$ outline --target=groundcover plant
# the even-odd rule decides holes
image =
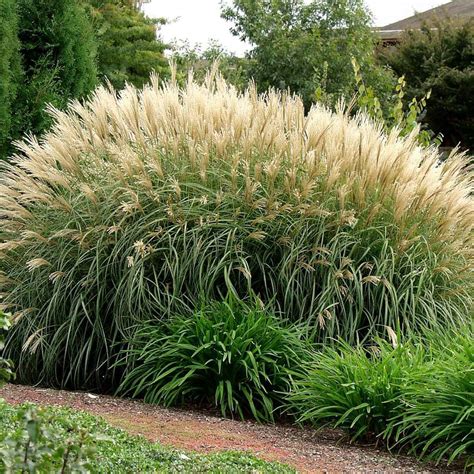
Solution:
[[[210,472],[214,473],[233,472],[284,473],[291,474],[296,473],[295,469],[282,464],[266,462],[249,454],[230,451],[210,454],[200,454],[180,451],[151,442],[141,436],[133,436],[120,429],[112,427],[101,418],[81,411],[59,407],[40,407],[30,404],[11,406],[0,401],[0,417],[2,421],[0,428],[0,469],[2,473],[34,472],[49,473],[115,473],[119,474],[138,473],[165,473],[180,472],[189,473]]]
[[[69,386],[110,388],[118,385],[119,372],[109,369],[141,320],[164,320],[175,314],[193,314],[197,300],[218,300],[231,291],[242,298],[255,293],[269,310],[304,325],[308,338],[316,342],[340,335],[350,343],[389,327],[407,334],[423,326],[449,325],[464,318],[472,304],[472,176],[463,158],[455,153],[442,163],[435,149],[418,148],[414,135],[401,139],[395,129],[387,135],[364,115],[351,118],[343,112],[333,113],[316,104],[306,116],[300,98],[270,92],[260,97],[252,87],[241,94],[218,77],[209,77],[203,85],[191,81],[182,89],[172,80],[160,85],[156,78],[141,91],[130,87],[119,93],[100,87],[86,103],[73,103],[65,112],[51,110],[56,124],[41,140],[31,136],[19,145],[18,155],[2,170],[0,186],[0,267],[5,306],[14,314],[14,325],[8,336],[6,352],[15,361],[19,380]]]

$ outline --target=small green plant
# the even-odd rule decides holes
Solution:
[[[10,380],[15,376],[12,370],[13,366],[11,361],[3,358],[1,355],[4,347],[5,334],[11,326],[10,315],[5,313],[0,310],[0,387],[6,382]]]
[[[220,408],[223,416],[244,416],[250,414],[258,420],[273,420],[274,412],[280,408],[282,397],[281,393],[288,390],[295,370],[299,367],[305,352],[302,340],[296,329],[285,327],[277,317],[265,311],[258,304],[248,305],[231,296],[224,301],[208,304],[192,317],[178,315],[165,325],[152,321],[139,328],[125,359],[128,370],[119,391],[132,396],[143,396],[147,402],[169,405],[185,401],[213,403]]]
[[[447,18],[441,15],[442,18],[433,18],[419,28],[406,31],[397,47],[380,49],[380,61],[388,65],[398,75],[405,75],[407,82],[406,95],[408,102],[414,97],[423,95],[427,90],[432,90],[432,95],[427,113],[423,120],[431,130],[443,133],[445,146],[455,146],[459,144],[463,148],[474,149],[474,116],[472,112],[474,105],[474,57],[473,53],[474,31],[474,20],[466,21],[456,18]]]
[[[408,448],[410,452],[438,463],[447,459],[449,464],[459,460],[465,462],[466,469],[474,467],[474,329],[465,327],[463,331],[443,337],[438,334],[430,338],[435,345],[431,350],[429,361],[408,374],[409,378],[403,394],[403,404],[395,417],[387,427],[384,433],[385,439],[395,439],[397,446]]]
[[[306,373],[297,381],[293,391],[289,396],[290,409],[300,422],[307,422],[319,426],[331,426],[340,427],[347,430],[353,440],[364,438],[371,439],[383,433],[389,420],[395,416],[399,411],[408,373],[423,362],[423,348],[408,344],[395,347],[383,340],[379,340],[371,347],[353,347],[343,342],[339,343],[334,347],[327,347],[320,353],[315,353],[313,360],[309,362]]]
[[[435,135],[432,131],[422,127],[421,122],[423,117],[426,113],[427,102],[431,96],[431,89],[420,99],[412,98],[407,107],[404,102],[406,83],[405,75],[398,78],[390,105],[383,108],[381,101],[377,96],[373,88],[365,85],[360,66],[353,57],[352,62],[357,92],[357,104],[358,108],[380,123],[384,123],[384,128],[388,132],[395,127],[400,130],[401,136],[409,136],[413,131],[418,130],[417,139],[418,143],[423,146],[428,146],[433,144],[440,145],[443,138],[442,134]]]

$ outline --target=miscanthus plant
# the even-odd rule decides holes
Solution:
[[[401,139],[396,129],[387,134],[363,114],[352,118],[343,112],[333,113],[316,104],[306,115],[300,98],[271,92],[260,97],[252,87],[241,94],[218,77],[209,77],[203,85],[191,81],[182,89],[173,80],[160,85],[155,77],[142,91],[129,87],[120,93],[101,88],[85,103],[73,102],[65,112],[51,110],[56,124],[41,141],[31,136],[18,145],[18,154],[4,167],[0,181],[0,268],[5,302],[15,321],[6,350],[16,360],[20,379],[78,386],[108,386],[115,381],[111,365],[129,328],[144,319],[166,319],[172,314],[191,314],[198,299],[218,299],[230,290],[243,297],[253,292],[277,313],[306,324],[307,335],[316,341],[339,335],[352,342],[387,326],[402,331],[415,331],[420,324],[449,324],[463,318],[472,303],[472,171],[466,170],[464,157],[455,153],[441,164],[436,150],[417,147],[415,132]]]

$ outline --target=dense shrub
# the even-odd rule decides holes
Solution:
[[[17,88],[16,98],[12,106],[15,112],[12,127],[12,138],[18,139],[28,133],[38,134],[44,132],[51,123],[51,118],[45,111],[47,104],[53,104],[57,107],[65,107],[69,100],[86,96],[97,84],[96,77],[97,73],[95,61],[96,45],[91,25],[82,3],[74,0],[16,0],[19,21],[18,27],[22,72]]]
[[[271,310],[294,321],[304,321],[308,335],[315,341],[340,336],[351,342],[382,330],[387,325],[402,332],[416,331],[422,325],[450,324],[464,318],[472,305],[472,174],[462,171],[466,161],[456,154],[442,164],[435,150],[416,147],[415,132],[402,140],[394,130],[388,136],[363,115],[353,118],[316,106],[306,116],[301,99],[272,93],[259,97],[252,89],[240,94],[220,80],[209,79],[203,86],[192,83],[181,89],[172,82],[158,86],[156,81],[141,92],[129,87],[119,95],[101,88],[83,105],[76,103],[66,112],[54,111],[55,125],[40,144],[34,137],[23,143],[18,158],[4,168],[0,181],[0,266],[6,305],[10,307],[16,321],[7,342],[7,353],[15,360],[22,381],[81,386],[115,386],[115,373],[110,370],[123,339],[132,336],[127,329],[140,321],[166,318],[174,314],[192,315],[200,298],[210,302],[231,290],[245,298],[251,290]]]
[[[0,3],[0,159],[6,156],[12,136],[12,116],[13,114],[12,105],[16,97],[20,72],[20,61],[18,35],[18,22],[17,5],[15,0],[1,0]]]
[[[142,395],[146,402],[170,405],[185,401],[213,403],[220,409],[223,415],[240,416],[251,415],[258,420],[273,420],[274,412],[279,410],[283,392],[289,391],[292,376],[301,364],[305,354],[304,344],[294,328],[285,328],[277,317],[268,313],[257,305],[249,306],[232,298],[206,306],[190,319],[189,315],[174,317],[164,327],[156,321],[140,326],[124,361],[128,371],[120,388],[122,392],[135,396]]]
[[[129,0],[86,0],[92,19],[98,47],[97,56],[97,63],[99,76],[104,82],[109,81],[115,88],[122,89],[127,82],[139,87],[148,82],[150,74],[154,71],[162,77],[168,75],[169,69],[167,61],[163,53],[166,46],[157,36],[157,30],[162,21],[150,18],[140,11],[138,4]]]
[[[425,119],[430,128],[445,135],[447,145],[455,146],[460,142],[464,147],[474,148],[474,118],[472,112],[474,105],[474,54],[473,50],[474,34],[474,20],[461,25],[454,20],[437,20],[426,24],[419,30],[408,31],[397,48],[390,48],[382,52],[382,60],[390,65],[398,75],[405,75],[408,84],[406,100],[410,101],[415,97],[420,97],[432,90],[430,102]]]
[[[334,426],[346,429],[354,440],[362,438],[371,439],[384,433],[389,421],[400,412],[401,398],[404,394],[408,375],[420,365],[424,363],[424,351],[422,346],[402,345],[394,348],[387,342],[381,340],[369,347],[358,346],[354,348],[344,343],[339,344],[335,347],[328,347],[321,353],[316,353],[304,374],[297,382],[293,392],[289,397],[291,410],[301,422],[309,422],[318,426]]]

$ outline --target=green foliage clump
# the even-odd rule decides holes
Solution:
[[[150,19],[140,10],[136,2],[121,0],[88,0],[98,43],[98,72],[102,80],[108,80],[116,89],[121,89],[128,83],[140,87],[149,81],[150,75],[153,71],[163,77],[169,76],[168,64],[163,52],[166,46],[157,36],[157,28],[164,20]]]
[[[396,445],[408,448],[409,452],[439,463],[447,459],[449,464],[459,460],[464,460],[466,469],[474,467],[474,327],[460,329],[456,334],[449,333],[445,335],[435,334],[428,338],[432,345],[428,362],[410,373],[403,395],[402,404],[385,431],[384,437],[397,440]]]
[[[474,20],[462,24],[449,20],[439,20],[426,24],[419,30],[408,31],[397,48],[391,48],[382,52],[382,61],[387,62],[396,74],[405,76],[408,85],[406,98],[409,102],[415,97],[420,97],[431,90],[430,106],[424,119],[431,129],[444,135],[446,145],[456,146],[459,142],[465,147],[474,148],[474,118],[472,112],[474,108],[474,54],[473,50],[474,34]]]
[[[163,320],[177,314],[193,318],[198,300],[213,301],[233,290],[242,299],[253,293],[260,297],[267,309],[294,322],[304,322],[304,331],[315,342],[341,336],[350,343],[373,336],[387,326],[404,333],[416,332],[427,325],[448,327],[467,318],[473,300],[472,245],[472,174],[465,170],[465,157],[456,154],[442,164],[436,150],[418,147],[413,135],[401,139],[395,129],[388,136],[364,114],[353,117],[315,106],[306,115],[301,99],[272,92],[260,97],[253,88],[239,92],[219,78],[210,78],[203,84],[189,82],[184,88],[172,81],[160,85],[156,79],[141,91],[129,86],[119,94],[102,87],[84,104],[75,103],[65,112],[55,112],[56,125],[40,144],[34,138],[20,145],[22,155],[6,167],[0,179],[0,268],[7,307],[13,309],[16,322],[8,337],[6,352],[15,362],[19,380],[77,387],[117,387],[119,374],[112,369],[124,340],[133,337],[131,327],[149,319]]]
[[[304,343],[294,328],[288,328],[275,316],[262,309],[257,303],[248,305],[229,296],[225,301],[206,305],[198,313],[191,317],[187,315],[172,317],[165,326],[153,321],[140,326],[124,361],[128,369],[119,391],[134,396],[143,396],[146,402],[170,405],[187,401],[215,404],[221,411],[223,416],[238,416],[251,415],[261,421],[273,420],[274,413],[280,409],[282,393],[288,390],[294,373],[300,365],[304,356]]]
[[[474,464],[474,340],[473,327],[468,325],[443,333],[439,331],[428,331],[422,336],[399,344],[393,332],[392,345],[379,339],[374,345],[352,347],[345,343],[339,343],[334,347],[327,347],[320,353],[315,353],[288,397],[289,410],[294,413],[301,422],[309,422],[318,426],[338,426],[348,431],[352,439],[366,438],[384,440],[388,447],[404,449],[425,459],[448,464],[455,462],[464,463],[467,469]]]
[[[1,0],[0,3],[0,159],[7,154],[13,133],[12,126],[14,110],[13,106],[16,96],[21,73],[18,36],[18,18],[16,0]]]
[[[368,439],[381,435],[385,431],[388,421],[398,414],[408,375],[424,361],[424,351],[422,346],[404,345],[394,348],[387,342],[381,340],[369,347],[358,346],[354,347],[342,342],[333,347],[328,347],[321,352],[314,355],[314,360],[310,362],[303,376],[297,383],[289,398],[291,407],[300,422],[309,422],[318,426],[336,426],[347,430],[353,440]]]
[[[353,74],[350,61],[353,56],[360,65],[368,82],[373,86],[379,96],[385,98],[390,90],[393,78],[390,73],[376,64],[374,53],[375,37],[371,29],[371,16],[362,0],[345,0],[334,2],[329,0],[305,2],[301,0],[235,0],[228,5],[223,5],[222,16],[233,24],[231,32],[251,44],[249,70],[250,77],[255,80],[260,91],[265,91],[270,87],[293,92],[301,95],[307,109],[323,93],[332,104],[337,103],[341,96],[350,99],[354,93]]]
[[[51,123],[51,118],[45,109],[49,103],[57,107],[65,107],[69,100],[85,96],[95,87],[97,74],[95,62],[96,48],[94,36],[89,19],[81,2],[70,0],[18,0],[20,54],[22,63],[23,74],[14,106],[15,110],[17,138],[26,133],[39,134],[45,131]]]
[[[273,473],[295,473],[294,469],[281,464],[265,462],[247,454],[228,452],[206,455],[180,452],[151,442],[142,437],[129,435],[125,431],[111,427],[102,419],[80,411],[56,407],[38,408],[33,405],[25,405],[14,407],[0,402],[0,470],[8,472],[54,472],[73,473],[82,472],[123,474],[133,472],[246,472]]]
[[[10,316],[6,314],[0,310],[0,387],[6,382],[10,381],[14,375],[12,370],[13,366],[11,361],[7,360],[2,357],[2,352],[4,348],[5,336],[6,331],[8,331],[11,325]]]

